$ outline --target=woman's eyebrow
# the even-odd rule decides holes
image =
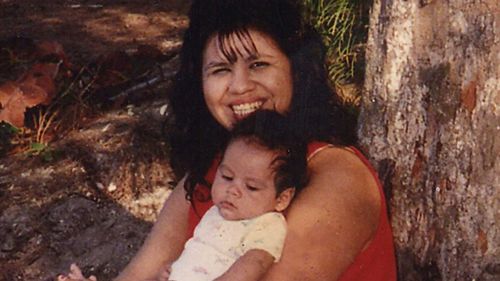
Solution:
[[[253,53],[249,54],[246,58],[245,56],[245,61],[247,62],[252,61],[263,57],[260,54],[256,53]]]
[[[205,70],[216,67],[223,67],[228,65],[228,63],[223,61],[212,61],[208,63],[203,67],[203,70]]]

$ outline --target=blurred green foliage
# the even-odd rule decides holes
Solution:
[[[19,132],[19,128],[17,128],[8,123],[4,122],[0,122],[0,157],[2,157],[10,150],[12,145],[11,142],[11,138]]]
[[[322,36],[327,49],[327,57],[328,71],[332,84],[338,87],[342,85],[361,81],[363,76],[364,46],[367,37],[368,11],[372,1],[354,0],[303,0],[305,17],[318,31]]]

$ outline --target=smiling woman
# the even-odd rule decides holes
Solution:
[[[216,40],[221,37],[212,36],[208,41],[203,58],[203,91],[205,100],[209,110],[218,123],[227,128],[231,128],[235,122],[244,118],[253,112],[259,109],[275,110],[281,113],[287,112],[291,102],[292,92],[291,69],[289,60],[279,49],[274,41],[263,33],[250,29],[245,35],[248,39],[244,41],[238,40],[238,36],[233,34],[225,40]],[[227,50],[232,50],[229,54]],[[251,46],[246,46],[251,43]]]

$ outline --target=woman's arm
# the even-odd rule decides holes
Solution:
[[[185,243],[188,239],[187,234],[188,214],[190,203],[185,198],[185,191],[183,187],[184,178],[177,185],[166,201],[158,217],[156,222],[146,240],[138,252],[132,260],[115,280],[118,281],[133,281],[157,278],[158,275],[165,266],[173,262],[181,253]]]
[[[268,281],[317,280],[337,280],[343,272],[372,239],[378,226],[379,215],[381,208],[381,200],[376,183],[368,169],[360,159],[347,149],[339,148],[327,148],[316,155],[309,161],[310,181],[308,185],[297,197],[287,211],[288,232],[281,260],[272,266],[263,280]]]
[[[213,281],[258,281],[268,270],[272,265],[274,261],[274,257],[270,254],[264,250],[254,249],[247,252],[242,256],[221,276]]]

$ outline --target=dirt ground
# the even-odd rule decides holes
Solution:
[[[101,111],[63,136],[57,137],[50,145],[54,158],[49,161],[22,153],[0,157],[0,281],[27,280],[53,280],[58,273],[66,271],[72,261],[81,265],[85,273],[96,275],[100,281],[111,280],[129,260],[140,246],[174,181],[168,162],[168,150],[161,130],[163,122],[168,116],[168,90],[170,83],[168,78],[134,95],[144,94],[144,98],[122,103],[120,107]],[[83,65],[94,60],[100,55],[119,50],[128,51],[140,45],[153,46],[165,53],[174,53],[180,47],[182,30],[187,26],[186,11],[190,1],[176,0],[134,0],[80,1],[0,0],[0,41],[14,37],[56,41],[62,44],[66,54],[73,63]],[[167,62],[175,70],[175,58]]]
[[[56,40],[61,43],[75,62],[90,60],[94,56],[114,50],[132,48],[140,44],[144,44],[156,46],[165,51],[180,44],[181,30],[187,25],[187,19],[185,15],[189,6],[189,1],[181,0],[108,0],[104,1],[92,0],[52,0],[48,1],[26,0],[0,0],[0,38],[16,36],[38,39],[45,39]]]

